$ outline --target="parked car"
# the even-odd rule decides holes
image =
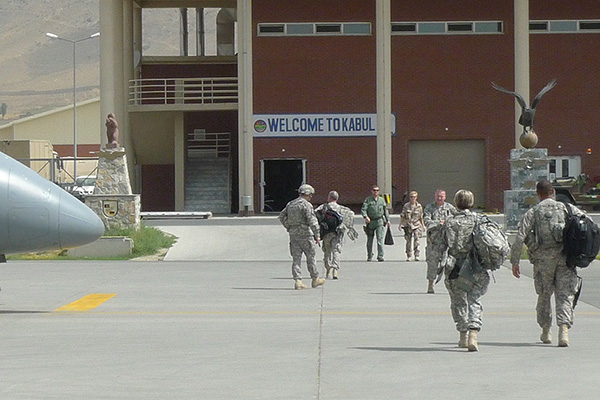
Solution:
[[[93,194],[96,183],[97,177],[95,176],[81,176],[77,177],[73,186],[70,191],[73,195],[81,199],[88,195]]]

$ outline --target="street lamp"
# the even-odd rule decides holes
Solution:
[[[73,171],[74,177],[74,184],[77,177],[77,128],[76,105],[76,44],[80,42],[94,38],[100,36],[100,31],[90,36],[76,40],[72,40],[60,37],[58,35],[51,33],[46,33],[46,36],[51,37],[49,38],[65,41],[71,43],[73,46],[73,131],[74,153],[74,167]]]

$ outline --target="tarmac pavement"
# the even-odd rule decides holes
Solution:
[[[436,287],[436,294],[426,294],[425,261],[405,261],[404,242],[393,216],[394,246],[386,246],[385,262],[366,262],[365,236],[361,229],[358,241],[345,243],[339,280],[328,280],[322,288],[293,291],[287,234],[275,217],[223,218],[195,221],[152,221],[153,225],[180,237],[163,261],[96,261],[82,262],[10,261],[0,267],[0,399],[426,399],[437,398],[530,399],[597,398],[600,317],[594,284],[600,278],[593,265],[586,270],[590,303],[583,297],[576,309],[575,325],[570,332],[571,347],[558,349],[556,326],[553,345],[541,344],[534,311],[536,299],[528,261],[521,262],[525,276],[515,279],[508,268],[500,268],[482,301],[484,307],[483,328],[479,336],[479,353],[457,348],[458,337],[449,310],[449,299],[442,281]],[[91,294],[115,295],[86,310],[77,302],[72,311],[56,311]],[[310,281],[303,261],[306,284]]]

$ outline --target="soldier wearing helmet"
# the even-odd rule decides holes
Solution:
[[[307,288],[302,281],[301,264],[302,254],[306,255],[307,268],[312,279],[312,288],[320,286],[325,282],[325,278],[319,278],[319,275],[316,264],[316,245],[320,240],[320,234],[319,225],[312,205],[310,201],[315,191],[311,185],[303,184],[298,188],[299,197],[289,202],[279,216],[279,220],[289,233],[290,252],[292,259],[292,275],[295,282],[294,288],[297,290]]]

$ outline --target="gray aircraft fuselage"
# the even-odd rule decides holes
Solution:
[[[95,241],[104,233],[104,225],[100,218],[88,207],[76,198],[55,184],[44,178],[29,168],[0,151],[0,254],[5,254],[64,249],[80,246]]]

